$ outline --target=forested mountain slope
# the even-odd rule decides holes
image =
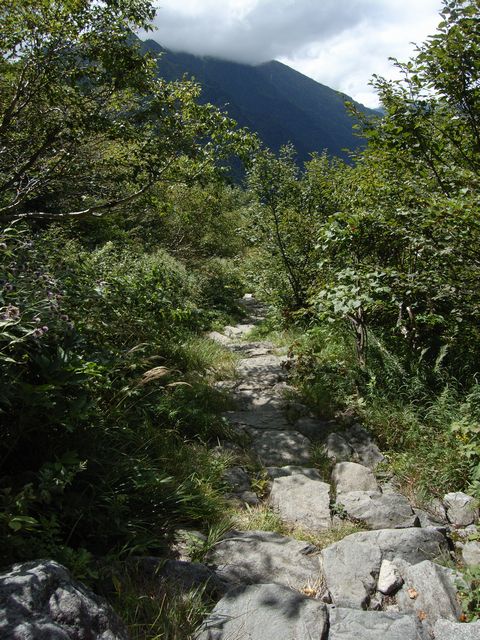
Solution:
[[[184,75],[195,78],[202,86],[202,102],[208,102],[225,109],[239,124],[255,131],[269,148],[276,151],[290,141],[295,147],[300,161],[307,160],[311,152],[320,152],[327,149],[330,154],[347,159],[347,150],[354,150],[363,145],[363,139],[355,135],[353,128],[356,120],[346,111],[345,102],[351,98],[313,80],[277,61],[272,61],[254,66],[206,57],[199,57],[185,53],[175,53],[165,49],[153,40],[147,40],[143,45],[144,50],[161,56],[158,66],[159,74],[167,80],[181,79]],[[374,111],[357,104],[362,111],[375,115]]]

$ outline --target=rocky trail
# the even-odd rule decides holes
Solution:
[[[463,623],[457,589],[462,578],[454,562],[454,548],[465,566],[480,565],[480,542],[467,539],[476,529],[479,513],[472,498],[462,493],[450,493],[424,511],[413,506],[378,467],[385,458],[363,426],[354,423],[345,428],[334,422],[321,421],[300,402],[288,382],[288,357],[269,342],[248,342],[249,331],[263,319],[264,309],[250,295],[243,299],[249,321],[209,336],[240,356],[235,379],[216,383],[234,398],[236,407],[224,415],[233,429],[242,435],[252,455],[268,480],[267,489],[257,496],[247,466],[233,466],[224,474],[227,496],[241,510],[269,508],[277,514],[291,535],[259,530],[231,530],[211,544],[204,563],[192,562],[179,544],[176,559],[140,558],[141,570],[159,580],[171,581],[183,590],[203,585],[218,602],[195,636],[199,640],[480,640],[480,622]],[[58,563],[48,560],[17,565],[0,577],[0,637],[12,640],[54,638],[61,640],[128,640],[126,629],[109,605],[75,580]],[[328,464],[315,466],[315,451],[320,451]],[[224,442],[221,447],[235,452],[235,444]],[[330,543],[316,544],[328,532]]]
[[[226,586],[222,597],[201,629],[197,640],[433,640],[471,640],[480,638],[480,623],[462,623],[457,588],[461,575],[453,567],[451,532],[462,546],[465,564],[479,564],[478,543],[462,543],[479,517],[471,497],[453,492],[426,511],[415,508],[390,482],[381,482],[374,473],[383,456],[367,432],[357,423],[342,430],[335,423],[322,421],[312,415],[293,396],[285,365],[287,357],[278,353],[270,342],[248,342],[248,333],[262,317],[263,308],[249,295],[243,300],[249,314],[249,323],[225,328],[224,333],[213,333],[209,336],[240,355],[237,380],[218,383],[229,390],[238,408],[225,414],[232,427],[247,434],[252,452],[268,474],[270,491],[266,501],[288,526],[315,534],[340,527],[347,518],[364,528],[322,549],[301,540],[266,531],[230,531],[211,549],[206,563]],[[252,490],[246,469],[234,466],[225,474],[234,498],[252,506],[261,502]],[[320,442],[334,469],[328,478],[311,465],[312,446]]]

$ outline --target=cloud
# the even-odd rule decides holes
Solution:
[[[259,63],[272,59],[291,55],[319,39],[324,40],[351,28],[363,20],[363,16],[377,4],[374,0],[352,0],[341,2],[336,0],[262,0],[241,2],[230,0],[222,3],[212,1],[183,3],[181,8],[165,0],[158,10],[156,21],[158,29],[156,37],[168,48],[187,51],[197,54],[214,56],[247,63]]]
[[[278,59],[322,83],[342,91],[372,106],[376,103],[375,95],[368,82],[373,73],[390,76],[395,74],[387,60],[390,55],[404,60],[413,53],[412,41],[421,42],[435,29],[442,0],[363,0],[181,0],[161,0],[155,23],[157,28],[152,37],[164,46],[173,50],[222,58],[252,64]]]

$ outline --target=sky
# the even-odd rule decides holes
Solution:
[[[374,73],[389,78],[397,77],[395,69],[388,58],[392,56],[404,62],[415,53],[413,43],[420,44],[433,32],[440,21],[441,0],[157,0],[158,13],[155,22],[155,31],[147,35],[171,50],[218,57],[243,63],[258,64],[275,58],[323,84],[345,93],[367,106],[378,107],[378,99],[369,82]]]

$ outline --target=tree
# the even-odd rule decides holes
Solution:
[[[160,179],[169,180],[180,173],[194,175],[243,144],[248,145],[246,132],[233,133],[234,123],[213,107],[196,103],[200,88],[189,82],[168,83],[155,77],[155,60],[140,54],[133,30],[148,29],[154,13],[150,0],[6,0],[0,9],[3,32],[0,48],[0,219],[94,215],[125,204],[144,193]]]

